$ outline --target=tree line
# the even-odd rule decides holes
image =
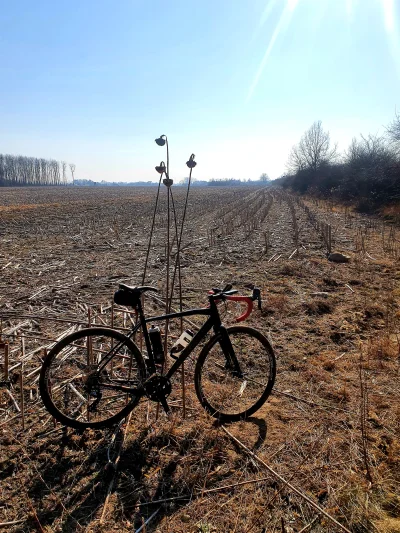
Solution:
[[[75,164],[68,164],[63,161],[59,162],[55,160],[51,159],[38,158],[5,154],[0,154],[0,186],[33,186],[66,185],[69,181],[67,174],[68,165],[72,179],[72,183],[74,183]]]
[[[270,183],[270,177],[265,173],[263,173],[258,180],[253,180],[249,179],[245,180],[231,178],[221,179],[216,179],[212,178],[207,182],[203,182],[209,186],[236,186],[252,184],[256,184],[260,183],[265,185]]]
[[[336,145],[331,143],[330,134],[323,129],[321,121],[316,121],[302,136],[298,144],[292,147],[287,164],[287,175],[279,180],[284,187],[288,187],[301,194],[308,194],[325,197],[330,196],[346,202],[355,204],[358,209],[366,212],[375,210],[384,205],[400,202],[400,115],[396,114],[395,119],[387,126],[384,135],[362,135],[358,138],[353,138],[345,153],[340,154]]]

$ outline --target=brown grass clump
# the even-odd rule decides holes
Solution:
[[[316,299],[310,302],[306,302],[302,305],[305,311],[307,315],[321,315],[325,314],[332,313],[333,307],[331,303],[323,299]]]
[[[262,313],[266,315],[270,314],[274,314],[281,315],[285,314],[289,311],[290,307],[290,300],[288,296],[284,294],[269,294],[266,302],[263,307]]]
[[[400,533],[400,519],[398,518],[388,518],[381,520],[377,520],[373,522],[376,529],[378,531],[382,533]]]
[[[299,277],[303,277],[304,275],[301,264],[296,263],[292,261],[293,262],[287,262],[283,264],[280,269],[280,273],[282,276]]]
[[[368,347],[368,354],[371,359],[375,359],[379,361],[384,361],[393,360],[399,357],[400,353],[400,339],[394,335],[391,336],[385,335],[379,336],[371,341]]]
[[[397,220],[400,218],[400,203],[398,203],[390,206],[384,207],[382,210],[382,215],[387,218]]]

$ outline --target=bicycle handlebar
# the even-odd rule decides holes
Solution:
[[[227,300],[246,303],[247,305],[247,309],[243,314],[238,317],[235,318],[235,321],[238,322],[245,320],[251,313],[253,309],[253,302],[252,298],[245,296],[233,296],[229,295],[225,297]]]
[[[224,291],[218,292],[216,294],[215,289],[212,290],[215,292],[211,292],[211,290],[209,293],[212,299],[216,300],[220,299],[224,299],[224,298],[232,295],[237,293],[239,291],[235,290]]]
[[[235,318],[235,321],[238,322],[245,320],[251,313],[253,309],[253,298],[246,296],[233,296],[239,291],[235,290],[231,290],[232,285],[228,285],[224,290],[213,288],[209,293],[209,298],[217,302],[224,300],[234,301],[247,304],[247,308],[245,312],[238,317]]]

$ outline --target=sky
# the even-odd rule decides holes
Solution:
[[[0,152],[63,160],[76,165],[75,177],[97,181],[156,181],[159,177],[153,168],[166,158],[165,149],[156,145],[153,139],[165,133],[169,140],[171,177],[178,181],[189,174],[185,163],[194,152],[198,164],[192,175],[198,179],[257,179],[264,172],[274,179],[283,174],[290,150],[314,121],[320,120],[340,149],[345,150],[352,138],[361,134],[381,134],[400,108],[400,0],[151,0],[37,0],[3,0],[1,4],[0,61]]]

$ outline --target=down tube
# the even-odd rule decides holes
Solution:
[[[186,348],[184,349],[179,357],[172,366],[167,373],[166,376],[169,380],[173,376],[176,371],[187,358],[190,354],[198,345],[205,337],[214,325],[214,320],[210,317],[204,324]]]

